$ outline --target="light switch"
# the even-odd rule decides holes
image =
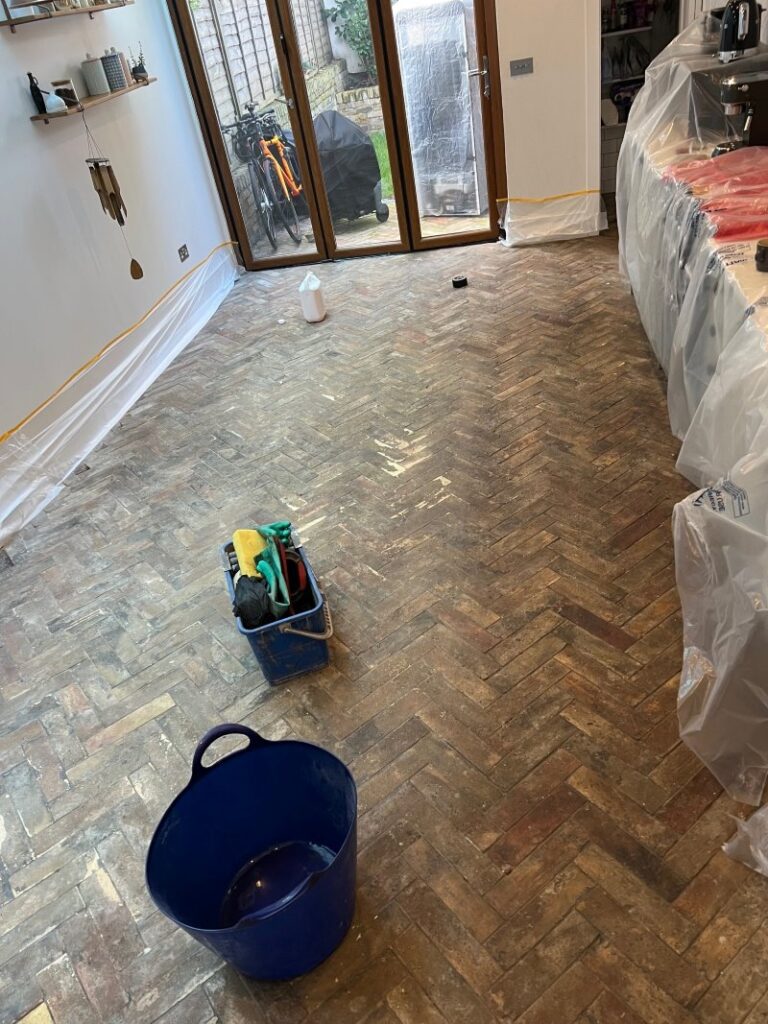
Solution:
[[[529,57],[510,61],[510,75],[514,77],[522,75],[532,74],[534,70],[534,62],[532,57]]]

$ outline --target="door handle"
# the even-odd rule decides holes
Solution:
[[[491,94],[489,67],[489,60],[486,54],[482,59],[482,68],[469,69],[467,72],[468,77],[473,78],[483,78],[483,90],[485,98],[490,98]]]

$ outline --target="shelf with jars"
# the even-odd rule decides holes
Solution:
[[[0,28],[8,28],[14,34],[19,26],[32,24],[70,16],[86,15],[92,18],[95,14],[135,4],[135,0],[110,0],[106,2],[91,3],[87,0],[53,0],[53,2],[41,2],[37,0],[18,0],[14,2],[7,0],[0,0],[0,13],[5,16],[0,21]],[[30,13],[18,13],[26,10]]]

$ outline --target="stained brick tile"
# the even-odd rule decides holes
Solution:
[[[572,911],[506,974],[492,991],[492,998],[501,1012],[515,1019],[546,991],[591,944],[598,932],[579,914]]]
[[[670,510],[689,488],[674,472],[676,444],[668,432],[664,390],[629,296],[618,279],[614,236],[538,249],[479,246],[322,267],[331,318],[311,327],[294,311],[299,269],[244,276],[202,333],[152,386],[47,509],[10,544],[0,591],[0,1016],[10,1024],[310,1024],[693,1024],[763,1024],[768,996],[764,982],[765,882],[719,852],[737,811],[679,740],[675,708],[681,637],[669,522]],[[335,955],[303,978],[277,984],[244,979],[160,914],[147,894],[143,871],[147,845],[163,808],[187,781],[194,748],[206,727],[224,720],[245,722],[270,739],[297,737],[326,745],[350,765],[359,787],[359,878],[354,925]],[[286,517],[299,527],[337,617],[329,669],[270,688],[233,624],[216,552],[234,527]],[[472,288],[454,294],[445,281],[468,272]]]

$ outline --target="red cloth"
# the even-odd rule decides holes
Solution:
[[[701,207],[715,226],[715,236],[721,240],[747,240],[768,236],[768,194],[759,197],[734,195],[717,197],[700,203]]]
[[[694,158],[668,168],[664,176],[689,186],[720,187],[730,192],[729,183],[734,182],[734,189],[738,188],[738,181],[743,177],[754,184],[762,182],[768,187],[768,147],[743,147],[714,158]]]
[[[714,225],[716,237],[721,240],[746,240],[768,236],[768,147],[745,147],[711,159],[690,159],[668,169],[666,177],[690,188],[699,199],[699,205]]]

